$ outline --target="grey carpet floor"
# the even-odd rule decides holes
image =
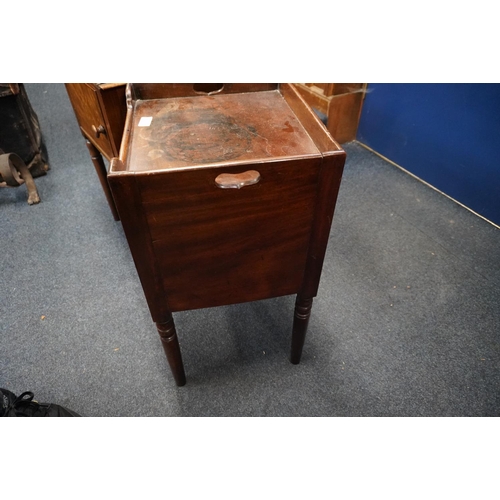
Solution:
[[[26,85],[30,100],[39,118],[49,156],[50,172],[36,180],[42,203],[28,207],[24,187],[0,191],[0,386],[17,393],[32,390],[38,400],[62,404],[86,416],[500,416],[500,231],[479,218],[355,143],[345,145],[348,156],[319,292],[315,300],[301,365],[295,366],[288,361],[294,297],[286,297],[252,303],[174,314],[188,378],[187,386],[177,389],[171,376],[134,267],[120,223],[113,221],[62,83]]]

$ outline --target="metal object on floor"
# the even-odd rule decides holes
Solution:
[[[49,169],[48,160],[48,154],[42,137],[40,124],[37,115],[32,107],[23,84],[13,83],[0,83],[0,149],[6,152],[16,153],[27,166],[34,178],[45,175]]]
[[[16,153],[8,153],[6,154],[0,149],[0,187],[17,187],[25,183],[28,193],[28,204],[32,205],[40,202],[40,198],[33,178],[28,168],[22,159]]]

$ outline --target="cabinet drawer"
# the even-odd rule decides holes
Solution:
[[[119,148],[125,120],[126,110],[124,85],[106,84],[101,85],[82,83],[66,84],[67,91],[80,127],[85,135],[99,150],[108,159],[119,154]]]

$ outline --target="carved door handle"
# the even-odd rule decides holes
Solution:
[[[233,188],[240,189],[240,188],[258,183],[260,180],[260,173],[254,170],[250,170],[242,173],[237,174],[233,174],[225,173],[218,175],[215,180],[216,185],[220,188]]]

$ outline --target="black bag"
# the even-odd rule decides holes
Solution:
[[[0,417],[79,417],[79,415],[73,411],[56,404],[40,403],[33,400],[34,394],[31,392],[24,392],[18,397],[10,391],[0,388]]]

